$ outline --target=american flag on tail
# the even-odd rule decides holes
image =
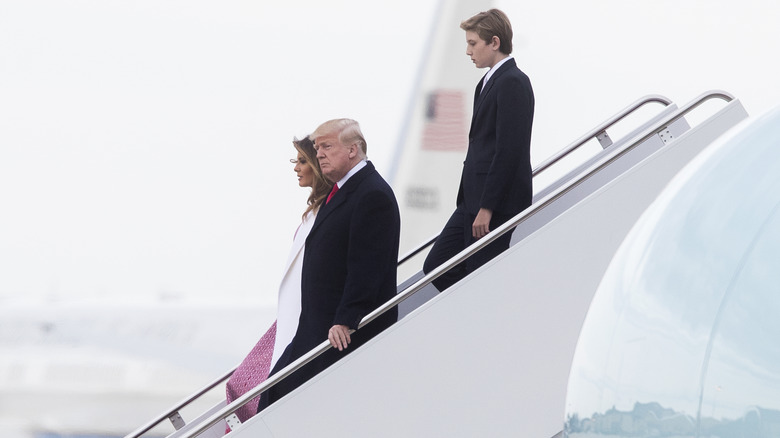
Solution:
[[[467,137],[464,98],[463,92],[455,90],[435,90],[428,95],[426,114],[426,122],[423,133],[421,149],[426,150],[451,151],[465,151],[467,147]]]

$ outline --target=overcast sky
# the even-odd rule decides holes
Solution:
[[[389,168],[437,4],[435,0],[352,1],[52,0],[0,0],[0,303],[32,298],[209,297],[226,296],[273,304],[282,267],[308,192],[298,187],[288,160],[294,156],[290,139],[307,134],[321,122],[334,117],[350,117],[360,121],[369,144],[369,155],[382,173]],[[775,0],[611,0],[573,1],[496,3],[510,15],[515,31],[515,58],[533,82],[537,104],[532,154],[537,163],[642,95],[659,93],[683,104],[708,89],[721,88],[739,97],[752,115],[780,104],[780,69],[774,58],[780,44],[779,8]],[[470,62],[461,50],[451,55]]]

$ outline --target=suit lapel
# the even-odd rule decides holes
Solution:
[[[476,114],[477,110],[482,102],[492,84],[492,81],[489,82],[487,89],[483,89],[483,86],[485,75],[476,86],[474,102],[474,114]]]
[[[484,81],[484,76],[477,86],[474,103],[474,108],[472,116],[472,127],[473,125],[481,105],[486,98],[498,78],[511,67],[516,67],[515,59],[509,59],[494,72],[487,84],[485,84],[485,89],[482,89],[481,82]]]
[[[374,172],[374,165],[369,161],[366,166],[351,177],[347,181],[344,185],[328,203],[322,205],[318,213],[314,224],[309,234],[310,236],[315,233],[319,226],[326,221],[329,216],[343,204],[347,202],[351,193],[358,187],[361,181],[367,177],[370,173]]]

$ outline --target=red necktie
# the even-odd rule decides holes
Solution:
[[[334,185],[331,191],[326,200],[326,205],[336,193],[339,189],[337,184],[334,184]]]

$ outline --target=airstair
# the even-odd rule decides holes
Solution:
[[[242,425],[233,413],[241,406],[330,347],[327,341],[228,406],[221,403],[187,423],[179,412],[210,389],[223,388],[233,369],[126,437],[156,436],[169,419],[174,429],[168,437],[223,437],[226,424],[231,425],[230,437],[294,437],[309,436],[432,437],[517,436],[547,438],[560,435],[564,420],[566,387],[577,338],[591,299],[614,253],[639,216],[677,172],[708,145],[748,116],[740,102],[724,91],[709,91],[679,108],[668,99],[657,95],[643,97],[603,122],[533,170],[535,177],[594,139],[603,147],[534,195],[533,205],[429,274],[419,272],[400,284],[397,296],[362,320],[360,328],[389,308],[399,306],[399,322]],[[513,233],[511,248],[443,293],[437,293],[430,282],[506,232]],[[661,104],[662,110],[613,142],[607,131],[647,104]],[[432,239],[398,260],[407,264],[424,254]],[[715,106],[694,124],[698,111]]]

